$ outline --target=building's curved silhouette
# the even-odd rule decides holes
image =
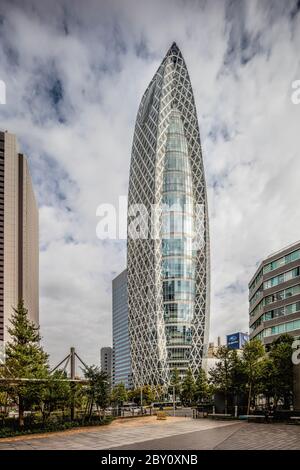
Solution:
[[[170,380],[170,371],[176,367],[183,377],[189,367],[195,376],[202,363],[203,354],[208,340],[210,279],[208,214],[205,181],[198,123],[192,88],[185,62],[177,45],[173,43],[143,96],[138,112],[134,135],[130,171],[128,209],[128,310],[133,386],[167,384]]]

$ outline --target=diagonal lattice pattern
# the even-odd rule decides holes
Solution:
[[[209,316],[210,273],[209,258],[209,234],[206,189],[198,123],[192,88],[185,62],[175,42],[171,47],[143,96],[138,112],[135,128],[132,151],[130,173],[128,205],[143,204],[148,211],[139,213],[140,225],[149,227],[150,231],[145,239],[132,239],[130,230],[131,218],[129,209],[128,224],[128,250],[127,254],[128,284],[129,333],[131,348],[132,376],[134,386],[145,384],[168,384],[170,379],[170,369],[178,366],[182,375],[189,366],[195,376],[201,365],[208,338]],[[170,347],[170,331],[176,330],[176,323],[169,325],[166,316],[166,299],[164,295],[165,279],[163,268],[165,261],[162,236],[151,237],[150,233],[162,234],[162,215],[150,220],[148,218],[153,205],[161,205],[165,202],[164,183],[166,176],[166,166],[168,159],[168,142],[170,138],[170,131],[176,119],[183,139],[180,159],[188,158],[183,173],[189,174],[191,178],[192,217],[197,240],[201,240],[193,254],[193,282],[194,288],[190,300],[191,306],[189,319],[184,331],[188,328],[189,334],[188,342],[176,344],[176,338],[172,340],[172,347]],[[202,217],[196,217],[196,210],[202,207]],[[175,351],[181,359],[174,361]],[[181,303],[175,308],[183,310]]]

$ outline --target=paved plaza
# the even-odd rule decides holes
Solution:
[[[196,420],[189,418],[170,417],[165,421],[158,421],[154,416],[145,418],[127,419],[122,421],[118,420],[108,426],[87,428],[83,429],[42,435],[0,439],[0,450],[40,450],[111,449],[162,449],[166,450],[177,449],[294,449],[300,449],[300,426],[292,425],[262,424],[214,421],[202,419]]]

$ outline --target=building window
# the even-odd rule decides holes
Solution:
[[[300,249],[297,250],[268,264],[263,268],[263,273],[265,274],[280,267],[289,263],[297,260],[300,259]]]

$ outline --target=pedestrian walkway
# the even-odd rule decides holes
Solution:
[[[61,449],[71,450],[80,449],[110,449],[126,445],[130,445],[152,440],[155,435],[155,439],[161,439],[172,436],[181,435],[197,431],[202,431],[224,427],[229,427],[235,424],[234,422],[216,422],[208,420],[194,420],[190,418],[184,418],[170,417],[165,421],[159,421],[154,417],[127,419],[120,421],[115,421],[111,425],[100,427],[93,427],[86,429],[76,430],[59,433],[47,434],[40,436],[27,436],[0,440],[0,450],[14,449],[19,450],[24,449],[29,450],[38,449],[42,450]]]

